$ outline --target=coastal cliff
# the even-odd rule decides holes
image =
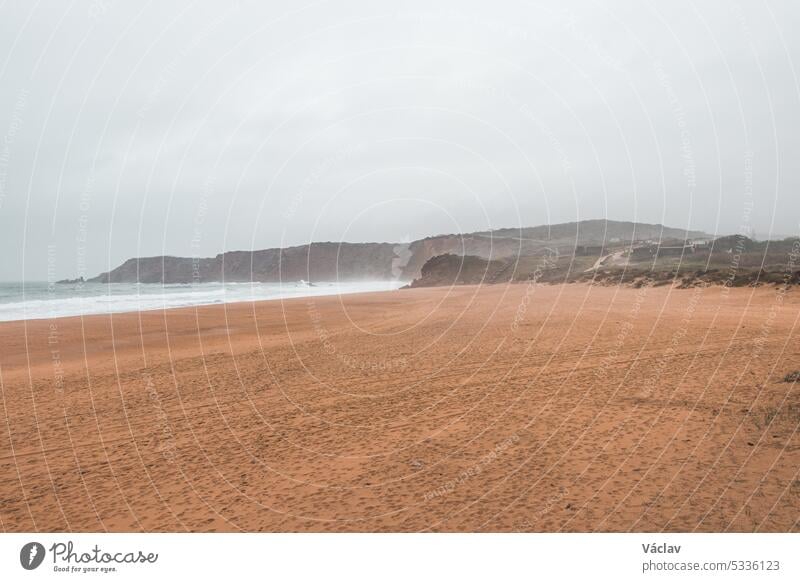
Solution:
[[[129,259],[119,266],[87,281],[106,283],[153,283],[172,284],[227,281],[236,282],[321,281],[392,280],[411,281],[420,277],[423,267],[431,258],[443,255],[472,256],[491,261],[540,255],[545,249],[555,249],[570,256],[578,248],[594,245],[599,249],[606,244],[622,244],[652,239],[687,239],[710,238],[704,233],[648,224],[603,220],[589,220],[578,222],[523,228],[513,228],[462,234],[448,234],[429,237],[408,243],[348,243],[322,242],[282,249],[278,248],[250,251],[231,251],[209,258],[162,256]]]
[[[118,283],[163,283],[168,284],[228,281],[233,282],[247,282],[251,281],[270,282],[307,280],[316,281],[386,280],[392,278],[392,260],[395,256],[393,244],[387,243],[316,243],[285,249],[270,249],[255,251],[234,251],[221,254],[213,258],[190,258],[165,256],[130,259],[111,271],[89,280],[89,282]]]

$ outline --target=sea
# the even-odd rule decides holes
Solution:
[[[155,284],[97,283],[59,284],[43,282],[0,282],[0,321],[7,321],[143,311],[182,307],[334,295],[394,290],[406,283],[399,281],[361,281],[357,282],[316,282],[312,284],[304,282],[271,283],[243,282],[176,284]]]

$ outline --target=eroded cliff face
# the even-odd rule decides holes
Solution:
[[[428,238],[413,242],[409,247],[411,255],[403,271],[404,280],[414,280],[420,276],[424,265],[432,258],[443,255],[470,256],[477,257],[488,260],[495,260],[533,253],[542,247],[529,245],[517,238],[477,234],[447,235]]]
[[[215,257],[197,259],[167,256],[131,259],[111,271],[89,280],[93,282],[148,283],[180,283],[234,281],[239,282],[320,281],[389,280],[411,281],[420,277],[423,266],[431,258],[443,255],[472,256],[491,261],[538,255],[546,248],[555,248],[564,254],[571,254],[576,246],[640,240],[647,238],[698,238],[706,235],[656,225],[600,220],[518,229],[505,229],[488,232],[440,235],[402,244],[384,243],[345,243],[325,242],[282,249],[226,252]]]

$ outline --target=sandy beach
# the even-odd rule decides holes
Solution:
[[[710,288],[687,289],[515,284],[478,287],[434,288],[0,324],[0,378],[0,527],[13,531],[800,531],[800,384],[782,381],[787,373],[800,369],[800,290]]]

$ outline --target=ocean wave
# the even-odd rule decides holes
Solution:
[[[38,283],[21,286],[12,293],[7,289],[0,293],[0,321],[8,321],[144,311],[217,304],[246,302],[391,290],[399,288],[403,283],[398,281],[373,281],[369,282],[340,283],[288,284],[244,283],[205,283],[197,285],[107,284],[69,288]]]

